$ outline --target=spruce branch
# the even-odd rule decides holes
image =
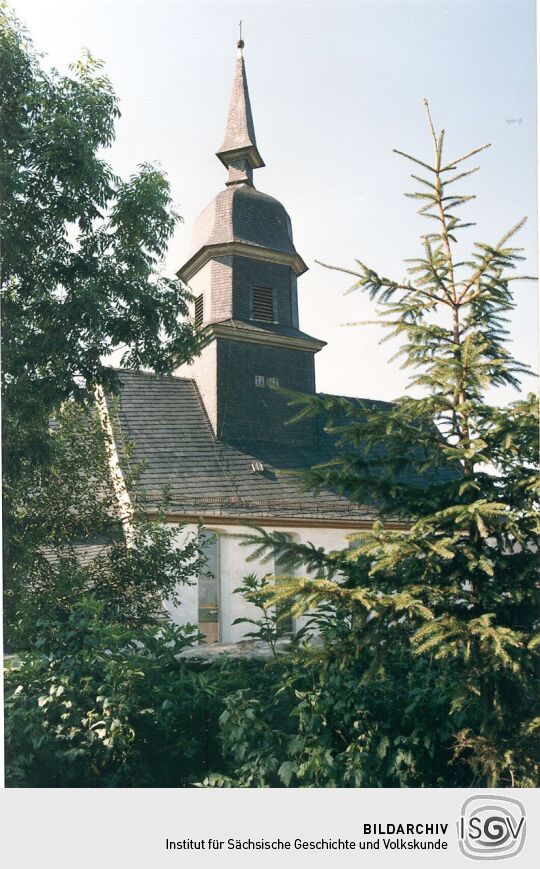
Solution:
[[[527,221],[527,217],[524,216],[501,238],[494,248],[483,246],[486,251],[480,265],[466,284],[459,296],[458,301],[461,302],[474,284],[478,284],[478,289],[466,299],[469,305],[482,291],[482,287],[479,282],[481,278],[498,260],[505,253],[504,248],[505,243],[517,233]],[[507,251],[504,259],[504,263],[507,267],[513,265],[507,260],[513,257],[511,252]]]
[[[400,150],[394,148],[393,152],[410,160],[425,168],[434,173],[438,172],[435,168],[424,162]]]
[[[492,146],[490,142],[479,147],[474,149],[462,156],[457,159],[452,161],[444,167],[441,168],[441,172],[447,171],[455,169],[458,164],[480,152]]]

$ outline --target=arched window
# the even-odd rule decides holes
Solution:
[[[219,536],[213,532],[205,530],[201,532],[200,537],[201,548],[207,562],[198,577],[198,624],[199,630],[204,636],[203,643],[211,644],[220,642],[220,603],[219,560]]]

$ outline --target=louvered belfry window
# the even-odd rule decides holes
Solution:
[[[275,318],[274,303],[274,296],[272,288],[258,287],[254,287],[252,291],[252,319],[270,322],[274,322]]]
[[[204,307],[203,294],[200,294],[195,300],[195,325],[199,327],[203,324],[204,311]]]

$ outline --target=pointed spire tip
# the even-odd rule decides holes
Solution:
[[[242,51],[244,43],[241,25],[239,21],[240,31],[237,46],[238,51],[235,66],[234,76],[224,141],[216,154],[225,166],[230,169],[232,162],[236,163],[239,159],[247,161],[252,169],[262,167],[264,163],[258,151],[256,141],[245,67]],[[238,168],[235,164],[233,171],[237,172]]]

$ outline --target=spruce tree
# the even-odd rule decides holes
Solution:
[[[487,145],[450,160],[444,156],[444,130],[437,135],[425,102],[434,155],[429,161],[396,151],[414,165],[417,191],[405,194],[421,204],[420,213],[430,223],[419,256],[409,261],[407,280],[394,281],[359,261],[352,290],[366,292],[378,305],[382,322],[400,342],[399,353],[412,373],[410,382],[424,397],[405,396],[388,405],[323,396],[294,396],[300,416],[323,413],[339,447],[335,460],[310,470],[305,484],[312,490],[331,488],[362,504],[373,504],[380,516],[372,530],[354,534],[346,551],[327,552],[289,542],[283,535],[258,533],[249,538],[257,556],[272,551],[308,572],[304,578],[281,582],[272,599],[299,614],[307,612],[325,642],[322,653],[306,653],[312,664],[311,677],[297,668],[290,673],[289,686],[299,700],[293,705],[298,728],[282,759],[287,763],[287,781],[295,785],[438,785],[531,786],[538,782],[538,686],[537,487],[537,400],[530,394],[503,408],[486,403],[486,389],[509,384],[516,387],[527,370],[508,350],[507,315],[514,308],[513,282],[527,277],[514,274],[522,252],[512,241],[525,221],[521,219],[494,244],[477,243],[469,255],[457,254],[460,231],[472,224],[460,218],[461,209],[475,197],[460,192],[460,184],[478,170],[467,162]],[[407,530],[395,531],[384,525],[389,518],[407,523]],[[272,721],[271,702],[264,715]]]

